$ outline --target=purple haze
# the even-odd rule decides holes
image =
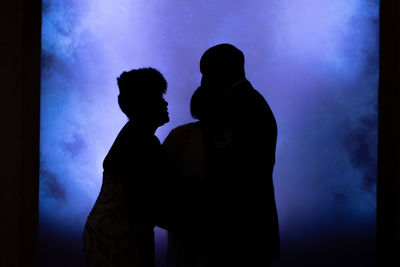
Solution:
[[[102,162],[118,132],[126,120],[117,103],[118,90],[116,80],[122,71],[149,66],[159,69],[168,81],[167,98],[171,121],[156,132],[162,142],[171,129],[181,124],[192,121],[189,110],[190,97],[200,83],[199,61],[202,54],[207,48],[222,42],[232,43],[245,53],[247,76],[254,86],[268,101],[277,119],[278,131],[277,157],[274,178],[282,242],[282,262],[275,266],[291,266],[294,261],[299,266],[338,266],[352,257],[353,265],[366,266],[374,261],[376,196],[378,52],[379,0],[215,1],[169,1],[43,0],[42,55],[40,212],[40,261],[46,266],[44,256],[68,248],[79,257],[80,236],[85,219],[99,192],[102,176]],[[163,249],[165,244],[165,232],[158,230],[159,248]]]

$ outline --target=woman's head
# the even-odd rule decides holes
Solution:
[[[166,81],[160,72],[153,68],[143,68],[139,69],[134,69],[127,72],[123,72],[117,80],[120,93],[118,97],[118,102],[121,109],[130,120],[145,122],[153,125],[157,127],[162,125],[169,121],[167,106],[168,104],[163,97],[167,88],[167,83]]]

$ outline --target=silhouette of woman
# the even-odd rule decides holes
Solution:
[[[156,222],[160,222],[163,218],[162,210],[159,206],[164,180],[161,174],[165,163],[162,156],[160,142],[154,134],[156,129],[169,121],[169,117],[167,107],[168,103],[164,100],[163,95],[166,91],[167,85],[166,81],[160,72],[152,68],[144,68],[125,72],[117,79],[120,92],[118,99],[121,110],[125,113],[129,120],[119,133],[103,163],[104,170],[102,187],[96,202],[87,219],[83,236],[84,250],[87,266],[114,266],[149,267],[154,266],[154,227]]]

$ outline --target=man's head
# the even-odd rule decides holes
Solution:
[[[238,81],[245,79],[244,62],[245,61],[243,53],[238,49],[234,46],[230,44],[219,44],[208,49],[203,55],[200,61],[200,70],[203,76],[202,79],[202,85],[210,85],[220,87],[226,87],[231,85]]]
[[[168,103],[164,100],[163,96],[167,88],[167,83],[161,73],[155,69],[151,68],[142,68],[140,69],[135,69],[128,72],[123,72],[117,80],[119,88],[120,94],[118,97],[118,102],[122,111],[126,114],[129,119],[133,119],[137,121],[145,121],[159,127],[169,121],[169,118],[167,108]]]

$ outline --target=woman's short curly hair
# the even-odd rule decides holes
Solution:
[[[117,80],[120,92],[120,94],[125,94],[141,96],[142,95],[157,95],[165,93],[167,85],[166,81],[162,74],[157,70],[151,67],[147,68],[134,69],[128,72],[123,72]]]
[[[157,70],[151,67],[147,68],[134,69],[127,72],[123,72],[117,79],[117,81],[120,93],[118,100],[121,109],[129,118],[132,114],[132,112],[135,108],[139,108],[155,98],[163,95],[166,91],[167,87],[167,83],[165,79],[161,73]]]

